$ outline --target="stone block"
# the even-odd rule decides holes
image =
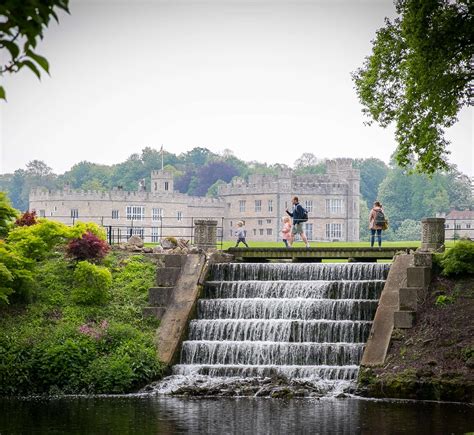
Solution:
[[[145,317],[154,317],[159,320],[161,320],[166,312],[166,308],[164,307],[144,307],[142,312]]]
[[[174,288],[172,287],[153,287],[149,289],[149,296],[148,298],[150,306],[155,307],[160,307],[168,305]]]
[[[399,309],[402,311],[417,311],[417,304],[420,294],[423,289],[415,287],[403,288],[403,287],[399,289]]]
[[[394,319],[393,317],[394,323],[394,328],[406,329],[411,328],[415,325],[416,319],[416,312],[414,311],[396,311],[393,313]]]
[[[163,267],[158,269],[157,270],[157,277],[156,281],[158,286],[163,287],[171,287],[175,286],[176,282],[177,282],[181,272],[181,268],[173,267]]]
[[[432,266],[432,258],[433,254],[431,252],[421,251],[420,252],[419,250],[415,252],[414,257],[414,266],[427,267],[431,268]]]
[[[164,255],[164,259],[165,267],[176,267],[180,268],[185,264],[186,260],[186,256],[184,255],[176,255],[170,254],[165,256]]]
[[[417,287],[426,288],[429,286],[431,279],[431,268],[427,267],[416,266],[412,266],[407,268],[407,287]]]

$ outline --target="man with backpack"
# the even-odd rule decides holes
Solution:
[[[288,208],[286,211],[287,214],[292,217],[293,223],[289,243],[290,248],[293,243],[296,234],[300,234],[301,237],[307,248],[311,247],[310,246],[303,228],[303,223],[308,220],[308,212],[302,206],[299,202],[299,198],[295,196],[292,198],[293,208],[292,212],[288,211]]]
[[[382,242],[382,238],[381,234],[384,229],[388,226],[387,221],[385,217],[381,203],[379,201],[375,201],[372,209],[369,215],[369,228],[371,232],[371,237],[370,242],[372,247],[374,246],[375,238],[375,234],[377,234],[378,247],[381,247]]]

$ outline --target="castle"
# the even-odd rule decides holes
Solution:
[[[359,214],[360,180],[359,170],[352,168],[351,159],[335,159],[326,162],[327,168],[325,175],[312,175],[296,176],[290,171],[282,171],[277,175],[251,175],[248,181],[236,177],[231,183],[218,187],[218,198],[194,197],[174,191],[173,175],[170,171],[154,170],[151,174],[151,191],[146,191],[143,181],[139,185],[139,190],[130,192],[115,188],[107,192],[73,190],[68,188],[58,191],[50,191],[38,188],[31,191],[29,201],[30,210],[36,210],[38,215],[69,224],[78,220],[95,222],[114,229],[122,237],[128,237],[134,233],[148,242],[158,242],[162,237],[169,236],[191,238],[194,219],[215,218],[224,240],[233,239],[236,222],[244,220],[248,241],[276,241],[281,239],[281,218],[286,215],[286,208],[291,209],[291,197],[298,196],[302,205],[308,210],[309,218],[305,225],[305,230],[309,240],[324,241],[340,240],[359,241]]]

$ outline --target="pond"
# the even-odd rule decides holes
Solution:
[[[0,434],[130,434],[232,434],[283,434],[300,433],[323,434],[384,434],[393,433],[416,434],[461,434],[474,431],[474,407],[467,405],[448,403],[367,400],[351,398],[293,399],[240,398],[190,399],[149,395],[136,395],[132,396],[72,397],[53,399],[0,399]]]

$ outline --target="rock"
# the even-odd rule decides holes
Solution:
[[[155,252],[153,250],[153,248],[149,247],[144,247],[143,250],[144,253],[151,253]]]
[[[133,235],[128,239],[127,244],[128,246],[132,246],[141,248],[144,246],[144,242],[143,241],[139,236],[135,235]]]
[[[196,254],[200,252],[199,248],[198,248],[194,246],[190,248],[189,247],[188,253],[191,254]]]
[[[163,247],[159,245],[155,245],[157,246],[154,246],[152,250],[154,254],[155,253],[162,253],[164,249],[163,248]]]
[[[176,243],[174,243],[174,241],[167,238],[163,238],[161,241],[161,245],[163,249],[173,249],[176,247]]]
[[[466,364],[466,366],[472,369],[474,368],[474,357],[470,356],[472,357],[468,358],[465,364]]]

